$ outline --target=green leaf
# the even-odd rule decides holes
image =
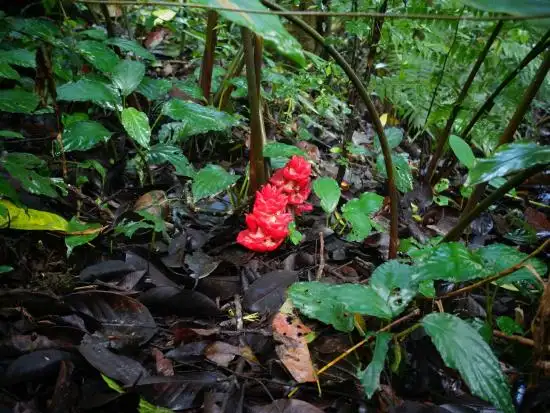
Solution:
[[[54,198],[58,196],[55,185],[51,178],[43,176],[32,169],[43,165],[43,161],[32,155],[24,153],[9,153],[4,159],[3,166],[14,179],[18,180],[25,190],[36,195],[42,195]]]
[[[411,191],[413,187],[413,181],[412,172],[408,160],[408,155],[404,153],[394,153],[392,155],[393,166],[394,170],[395,184],[398,190],[404,193]],[[387,179],[386,169],[383,155],[379,154],[376,161],[376,168],[380,175]]]
[[[187,132],[188,128],[187,127],[188,124],[185,122],[170,122],[162,125],[162,126],[158,133],[158,138],[160,142],[165,143],[183,143],[187,141],[191,136]]]
[[[501,369],[498,361],[487,344],[475,329],[456,316],[444,313],[432,313],[423,318],[422,325],[441,355],[442,359],[449,368],[458,370],[472,393],[491,403],[505,413],[515,413],[506,379]]]
[[[458,242],[442,243],[430,250],[431,252],[416,260],[415,279],[419,281],[432,280],[443,280],[453,282],[462,282],[478,278],[483,278],[492,274],[479,254],[471,251],[462,244]]]
[[[0,51],[0,60],[2,63],[15,65],[18,66],[30,68],[36,68],[36,61],[35,52],[25,49],[13,49],[7,50]]]
[[[301,242],[303,238],[303,234],[296,229],[296,225],[295,221],[291,221],[288,227],[289,231],[288,239],[289,238],[293,245],[297,245]]]
[[[20,76],[18,72],[8,64],[3,62],[1,63],[0,64],[0,78],[2,78],[14,80],[19,80]]]
[[[363,387],[368,399],[372,398],[375,392],[380,387],[380,376],[383,370],[387,353],[389,348],[389,343],[393,336],[389,333],[383,332],[378,334],[377,333],[374,353],[371,361],[365,370],[359,371],[357,375]]]
[[[8,211],[7,215],[0,215],[0,228],[9,228],[19,230],[41,230],[66,232],[69,223],[62,217],[56,214],[18,206],[7,200],[0,200],[0,207]]]
[[[235,118],[228,114],[209,107],[202,106],[198,104],[178,99],[172,99],[164,104],[162,111],[163,114],[177,121],[185,121],[187,129],[185,133],[188,136],[206,133],[212,131],[221,131],[230,128],[236,124]]]
[[[165,96],[169,92],[172,87],[172,83],[166,79],[155,79],[145,76],[137,88],[136,91],[144,96],[151,101],[156,100]]]
[[[99,81],[88,79],[82,79],[75,82],[67,83],[57,88],[57,95],[58,100],[75,101],[91,101],[109,110],[121,110],[121,104],[120,97],[118,94],[111,86]]]
[[[139,407],[139,413],[173,413],[173,410],[155,406],[148,402],[142,398],[140,398]],[[124,393],[123,389],[113,380],[106,376],[102,374],[101,376],[109,388],[119,393]]]
[[[369,286],[354,284],[341,284],[337,285],[318,282],[300,282],[292,285],[289,289],[288,293],[293,305],[305,315],[331,325],[337,330],[348,332],[354,330],[354,319],[353,314],[368,315],[384,319],[389,319],[393,316],[391,310],[386,304],[383,298],[378,295],[374,289]]]
[[[249,14],[242,12],[232,12],[219,10],[219,14],[237,24],[246,27],[265,39],[266,43],[272,46],[281,54],[293,60],[301,66],[305,66],[306,63],[302,49],[298,41],[290,35],[281,22],[279,16],[264,14]],[[210,6],[237,9],[269,10],[257,0],[198,0],[198,3]]]
[[[21,89],[8,89],[4,90],[0,90],[0,111],[15,113],[19,113],[30,114],[35,110],[39,102],[38,96],[34,93],[25,91]]]
[[[501,316],[496,319],[497,325],[501,331],[508,335],[523,334],[523,329],[515,320],[510,317],[506,316]]]
[[[67,232],[70,234],[77,232],[82,234],[74,235],[67,235],[65,238],[65,242],[67,249],[67,257],[71,254],[73,249],[77,247],[88,243],[97,237],[100,233],[101,224],[96,223],[92,223],[88,224],[79,222],[74,216],[68,224]]]
[[[132,107],[130,107],[123,110],[121,116],[121,120],[124,127],[129,136],[137,143],[145,149],[149,148],[151,134],[151,130],[149,124],[149,120],[146,114]]]
[[[195,202],[196,201],[215,195],[227,189],[235,183],[239,178],[239,176],[230,174],[218,165],[209,164],[196,173],[192,186],[192,191]]]
[[[21,133],[9,130],[0,130],[0,137],[7,138],[24,139],[24,137]]]
[[[474,167],[470,170],[467,182],[467,185],[473,185],[489,181],[495,178],[500,177],[540,164],[550,164],[550,146],[544,146],[533,143],[513,143],[511,144],[501,145],[491,157],[478,159]]]
[[[495,274],[513,266],[525,259],[528,255],[519,251],[514,247],[498,243],[483,247],[477,250],[485,265],[491,272]],[[541,291],[542,287],[537,278],[526,268],[521,268],[511,274],[496,281],[497,285],[513,284],[519,287],[530,287]],[[530,265],[542,276],[546,275],[547,268],[546,264],[542,261],[536,258],[531,258],[525,263]]]
[[[370,217],[375,212],[379,210],[383,202],[383,197],[373,193],[363,193],[359,199],[353,199],[347,202],[342,208],[342,214],[351,226],[351,232],[348,236],[349,241],[362,241],[369,235],[372,229],[372,223]]]
[[[80,163],[79,166],[80,168],[91,169],[95,169],[101,177],[103,182],[105,182],[106,176],[106,171],[102,164],[99,161],[91,159],[93,160],[87,160]]]
[[[401,263],[396,260],[390,260],[379,266],[375,270],[372,275],[368,285],[373,288],[391,310],[394,317],[399,315],[413,299],[418,291],[418,289],[412,282],[414,270],[411,266]]]
[[[0,198],[7,198],[9,199],[17,205],[20,206],[20,204],[19,197],[17,192],[11,183],[6,179],[0,176]]]
[[[175,173],[178,175],[190,177],[194,177],[196,173],[192,166],[179,147],[167,144],[156,144],[151,147],[147,154],[147,160],[149,164],[157,165],[168,162],[175,167]]]
[[[123,219],[124,220],[115,227],[115,234],[122,234],[129,238],[132,238],[138,230],[143,230],[154,229],[155,225],[145,220],[139,221],[130,221]]]
[[[469,144],[460,137],[455,135],[451,135],[449,139],[449,144],[452,150],[459,161],[465,166],[469,169],[471,169],[475,166],[476,160],[475,156]]]
[[[77,43],[77,48],[81,55],[98,70],[104,73],[111,73],[120,60],[116,53],[105,45],[106,44],[93,40],[82,40]]]
[[[123,96],[128,96],[137,88],[143,79],[145,74],[145,66],[140,62],[129,60],[123,60],[114,67],[112,77],[113,85],[119,90],[120,90]]]
[[[399,128],[391,127],[385,130],[386,137],[391,150],[399,145],[403,139],[404,135],[403,130]],[[375,136],[374,143],[374,148],[376,152],[381,152],[381,147],[380,142],[378,136]]]
[[[522,16],[531,15],[550,14],[550,4],[545,0],[501,0],[497,1],[489,0],[460,0],[465,4],[485,11],[503,13]]]
[[[337,182],[333,179],[328,177],[322,177],[315,180],[313,184],[313,190],[315,194],[319,197],[321,206],[327,214],[331,214],[336,208],[340,199],[341,191],[340,187]]]
[[[153,54],[133,40],[125,39],[119,37],[115,37],[107,40],[106,42],[107,44],[119,47],[123,51],[134,53],[133,54],[144,59],[154,61],[155,57]]]
[[[73,123],[66,127],[63,134],[63,148],[65,152],[78,151],[85,151],[93,147],[102,142],[108,142],[113,133],[107,130],[101,123],[94,121],[81,121],[79,122]]]
[[[192,78],[189,78],[185,80],[173,80],[172,85],[178,89],[191,97],[191,98],[199,100],[203,100],[204,98],[202,90]],[[214,69],[214,76],[216,70],[216,66]]]
[[[13,267],[6,265],[0,265],[0,274],[7,273],[13,271]]]
[[[80,35],[89,37],[90,38],[96,40],[103,41],[107,40],[107,34],[105,30],[98,28],[94,28],[96,29],[90,29],[80,32]]]
[[[277,142],[270,142],[265,145],[263,150],[263,154],[265,157],[274,158],[280,157],[283,158],[289,158],[295,155],[300,156],[306,156],[305,152],[301,149],[295,146]]]

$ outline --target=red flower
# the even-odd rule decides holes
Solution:
[[[283,194],[280,189],[273,185],[267,184],[261,190],[256,193],[256,197],[254,205],[254,210],[260,210],[263,212],[271,214],[275,214],[278,212],[283,212],[287,205],[288,201],[288,197]]]
[[[293,156],[291,159],[283,169],[284,177],[288,180],[296,181],[300,182],[309,181],[311,173],[311,165],[307,160],[302,157],[297,156]]]
[[[275,238],[270,237],[258,224],[253,214],[249,214],[246,218],[248,229],[241,231],[237,237],[237,242],[249,249],[258,252],[266,252],[276,250],[282,243],[286,236]]]

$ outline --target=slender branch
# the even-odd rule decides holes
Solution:
[[[176,3],[168,1],[148,1],[140,2],[136,1],[114,0],[105,1],[101,0],[75,0],[76,3],[91,4],[127,5],[144,6],[159,6],[182,7],[242,13],[272,15],[291,16],[315,16],[338,17],[366,18],[377,17],[396,19],[444,20],[493,21],[503,20],[505,21],[540,20],[550,18],[550,13],[545,13],[534,15],[525,15],[521,16],[511,15],[469,16],[444,15],[415,13],[405,14],[393,14],[373,12],[333,12],[311,11],[273,11],[254,9],[246,9],[226,7],[218,7],[201,4],[191,3]]]
[[[479,281],[479,282],[470,285],[460,289],[441,296],[435,297],[435,300],[454,297],[471,291],[480,287],[498,280],[522,268],[528,260],[534,257],[544,250],[546,246],[550,244],[550,239],[548,239],[543,243],[534,251],[526,257],[516,264],[492,276]]]
[[[455,227],[451,229],[443,239],[442,242],[446,242],[453,241],[459,238],[462,233],[467,226],[484,211],[490,207],[494,202],[502,198],[510,190],[518,186],[530,177],[544,170],[548,165],[537,165],[515,175],[498,188],[490,195],[481,202],[476,205],[470,212],[463,214]]]
[[[385,163],[388,179],[388,194],[390,198],[390,230],[389,259],[397,257],[397,250],[399,241],[398,236],[398,193],[395,186],[394,171],[391,155],[391,150],[381,122],[380,118],[367,90],[356,73],[342,55],[332,46],[326,43],[322,35],[302,20],[294,16],[286,16],[287,19],[299,27],[312,37],[317,42],[322,45],[328,53],[344,71],[353,84],[367,108],[370,115],[375,130],[379,138]],[[275,4],[268,0],[261,0],[266,7],[276,10],[283,10],[279,5]]]
[[[508,335],[498,330],[493,330],[493,335],[497,337],[521,344],[527,346],[534,347],[535,343],[534,344],[534,340],[524,337],[516,335]],[[550,352],[550,345],[546,345],[546,349]]]
[[[452,130],[453,125],[462,107],[462,104],[465,99],[472,84],[478,72],[490,49],[505,23],[501,20],[496,25],[486,43],[484,48],[479,55],[452,108],[451,112],[444,129],[437,141],[436,148],[429,165],[426,175],[427,180],[429,183],[432,179],[438,163]]]

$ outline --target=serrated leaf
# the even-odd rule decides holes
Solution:
[[[155,165],[161,164],[168,162],[175,167],[175,173],[178,175],[190,177],[194,177],[195,171],[179,147],[167,144],[156,144],[151,147],[147,154],[148,159],[148,163]]]
[[[227,189],[235,183],[239,178],[239,176],[230,174],[221,167],[217,165],[209,164],[196,173],[193,181],[192,188],[193,197],[196,202],[204,198],[215,195]]]
[[[71,254],[73,249],[77,247],[88,243],[94,239],[100,234],[101,224],[95,223],[83,223],[78,221],[74,216],[68,224],[67,230],[68,234],[65,238],[65,242],[67,249],[67,257]],[[74,235],[69,234],[79,233]]]
[[[144,59],[154,61],[155,57],[153,54],[133,40],[126,39],[117,37],[106,40],[107,44],[119,47],[123,51],[134,53],[133,54]]]
[[[0,64],[0,78],[2,78],[14,80],[19,80],[20,76],[18,72],[8,64],[3,62],[1,63]]]
[[[0,228],[7,228],[19,230],[41,230],[66,232],[69,223],[59,215],[47,212],[17,206],[11,202],[6,200],[0,200],[0,207],[5,208],[9,212],[9,216],[0,215]]]
[[[403,139],[404,133],[402,129],[393,127],[390,127],[385,130],[386,137],[391,150],[399,145]],[[381,147],[380,142],[378,136],[375,136],[374,143],[374,148],[376,152],[381,152]]]
[[[540,164],[550,164],[550,145],[545,146],[534,143],[513,143],[511,144],[501,145],[491,157],[478,159],[474,167],[469,172],[467,185],[473,185],[489,181],[495,178],[506,176],[512,173]]]
[[[351,232],[348,236],[349,241],[362,241],[370,234],[373,225],[371,220],[371,216],[382,207],[383,197],[373,193],[363,193],[359,199],[353,199],[347,202],[342,208],[342,214],[351,226]]]
[[[21,89],[7,89],[3,90],[0,90],[0,111],[15,113],[31,114],[35,110],[39,102],[39,98],[35,93],[26,91]]]
[[[341,191],[340,187],[337,182],[333,179],[328,177],[322,177],[315,180],[313,184],[313,190],[315,194],[319,197],[321,206],[327,214],[331,214],[336,208],[340,199]]]
[[[449,144],[453,152],[459,161],[465,166],[469,169],[473,168],[476,162],[476,158],[469,144],[460,137],[455,135],[451,135],[449,139]]]
[[[496,407],[507,413],[515,412],[506,379],[495,356],[488,345],[474,328],[456,316],[444,313],[433,313],[424,317],[421,322],[426,332],[431,338],[446,365],[450,368],[458,370],[472,393],[491,403]]]
[[[61,30],[50,20],[39,18],[18,18],[13,21],[12,26],[14,30],[25,34],[32,37],[36,37],[40,39],[45,40],[51,43],[56,43],[57,38],[61,37]]]
[[[295,146],[277,142],[270,142],[265,145],[263,151],[263,156],[271,158],[289,158],[295,155],[300,156],[306,156],[305,152],[301,149]]]
[[[114,86],[121,92],[123,96],[128,96],[137,88],[143,79],[145,74],[145,66],[140,62],[129,60],[123,60],[114,67],[112,75],[112,81]]]
[[[393,316],[391,310],[372,287],[354,284],[343,284],[337,285],[318,282],[300,282],[292,285],[289,289],[288,293],[294,307],[298,309],[305,315],[331,325],[339,331],[352,331],[354,327],[353,314],[368,315],[384,319],[389,319]]]
[[[111,86],[99,81],[88,79],[82,79],[75,82],[69,82],[57,88],[57,96],[58,100],[75,101],[91,101],[107,109],[113,110],[117,110],[121,109],[121,104],[120,97],[115,90]]]
[[[116,53],[111,49],[107,47],[104,43],[93,40],[82,40],[77,43],[77,49],[84,58],[98,70],[104,73],[111,73],[120,60]]]
[[[151,130],[149,124],[149,120],[146,114],[132,107],[130,107],[123,110],[121,116],[121,121],[128,135],[137,143],[144,148],[148,149],[151,135]]]
[[[374,289],[377,293],[385,302],[392,312],[393,316],[399,315],[414,298],[418,291],[418,288],[413,281],[414,270],[411,266],[401,263],[396,260],[390,260],[379,266],[373,272],[368,285]]]
[[[172,83],[166,79],[155,79],[145,76],[137,88],[136,92],[141,94],[150,100],[156,100],[165,96],[169,92],[172,87]]]
[[[185,101],[178,99],[172,99],[164,104],[162,111],[163,114],[175,120],[185,122],[187,129],[185,133],[189,136],[206,133],[212,131],[221,131],[230,128],[236,124],[236,120],[230,115],[210,107],[206,107],[192,102]]]
[[[113,133],[107,130],[101,123],[94,121],[79,121],[81,122],[71,123],[65,129],[63,135],[63,149],[65,152],[78,151],[85,151],[93,147],[102,142],[108,142]]]
[[[32,68],[36,68],[36,61],[35,52],[25,49],[13,49],[9,50],[4,50],[0,51],[0,61],[3,63],[10,64],[23,67]]]
[[[303,52],[299,42],[290,35],[281,22],[280,17],[266,14],[249,14],[242,12],[232,12],[219,10],[219,12],[223,17],[249,29],[265,39],[266,43],[271,45],[281,54],[288,57],[293,60],[301,66],[305,66],[305,60]],[[198,0],[198,3],[210,6],[237,9],[269,10],[257,0]]]
[[[377,333],[375,347],[371,361],[365,370],[359,371],[357,375],[361,383],[368,398],[370,399],[378,389],[380,385],[380,376],[383,370],[387,353],[389,348],[389,343],[392,338],[392,334],[383,332],[378,334]]]
[[[403,193],[410,192],[413,188],[413,181],[412,172],[408,160],[408,155],[404,153],[392,153],[392,159],[394,171],[395,184],[398,190]],[[386,169],[384,159],[382,154],[377,156],[376,164],[376,168],[380,175],[387,179]]]

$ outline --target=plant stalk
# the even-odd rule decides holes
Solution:
[[[207,17],[206,40],[201,69],[199,82],[205,98],[208,103],[211,103],[211,97],[210,95],[216,45],[217,43],[217,32],[218,14],[214,11],[208,11]]]

